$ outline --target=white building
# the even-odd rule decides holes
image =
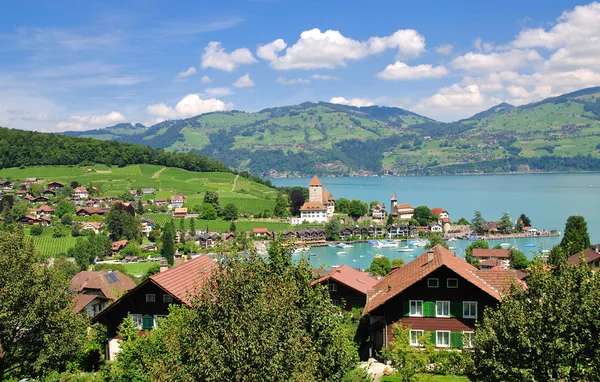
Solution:
[[[76,187],[73,191],[73,197],[79,199],[87,199],[89,196],[89,194],[85,187]]]
[[[185,199],[183,195],[175,195],[170,197],[170,208],[172,209],[177,208],[181,208],[185,202]]]
[[[300,209],[300,218],[293,218],[290,220],[291,224],[300,224],[305,221],[312,223],[325,223],[332,218],[335,210],[335,198],[324,188],[316,175],[315,175],[309,184],[309,201],[305,202]]]
[[[154,229],[154,221],[151,219],[146,218],[142,218],[141,221],[141,230],[144,235],[148,236],[150,232]]]

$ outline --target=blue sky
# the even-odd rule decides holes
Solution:
[[[570,1],[506,1],[494,4],[484,1],[287,1],[283,0],[225,1],[157,1],[26,0],[3,5],[0,29],[0,126],[45,131],[82,130],[102,127],[121,122],[155,123],[167,119],[183,118],[211,111],[229,109],[249,111],[310,101],[328,101],[360,106],[373,104],[402,107],[439,120],[450,121],[469,116],[503,101],[522,104],[585,87],[600,85],[600,3]]]

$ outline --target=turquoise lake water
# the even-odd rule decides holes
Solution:
[[[504,212],[508,212],[514,221],[523,212],[531,219],[534,228],[563,231],[568,215],[582,215],[586,219],[592,244],[600,243],[600,173],[580,174],[542,174],[451,176],[324,178],[320,178],[324,187],[337,198],[359,199],[367,203],[374,200],[384,202],[389,211],[391,193],[395,192],[399,203],[407,203],[415,207],[426,204],[429,208],[440,207],[448,211],[452,220],[456,222],[461,216],[470,221],[475,210],[480,210],[487,221],[499,220]],[[406,252],[398,252],[396,248],[373,249],[367,243],[356,243],[354,248],[344,249],[324,247],[310,249],[317,255],[310,258],[313,266],[345,264],[359,268],[367,268],[376,253],[393,258],[403,258],[406,263],[423,252],[421,248],[414,249],[413,258]],[[490,241],[491,246],[505,242],[517,247],[531,257],[531,250],[547,249],[560,242],[559,238],[517,239]],[[309,178],[279,178],[270,180],[277,186],[308,186]],[[468,241],[451,242],[459,255],[463,254]],[[349,252],[344,255],[337,255],[339,251]]]

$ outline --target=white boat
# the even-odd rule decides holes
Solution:
[[[310,250],[310,247],[298,247],[293,253],[293,255],[297,255],[304,254]]]
[[[336,253],[338,254],[336,255],[345,255],[349,252],[342,251],[340,251]]]
[[[354,246],[350,244],[342,243],[341,243],[337,245],[339,246],[337,247],[346,249],[349,248],[353,248]]]
[[[428,244],[424,241],[418,241],[414,243],[413,246],[422,247],[424,247]]]
[[[399,245],[398,243],[393,241],[389,241],[383,240],[381,243],[384,248],[391,248],[398,247]]]
[[[383,258],[384,256],[380,254],[377,254],[373,257],[376,258]]]
[[[502,243],[499,245],[503,248],[501,249],[508,249],[512,246],[511,245],[510,243]]]
[[[447,240],[449,241],[458,241],[458,239],[454,237],[452,237]]]
[[[413,248],[405,247],[401,247],[396,251],[401,252],[411,252],[415,250]]]
[[[447,249],[451,250],[455,250],[458,248],[451,246]]]

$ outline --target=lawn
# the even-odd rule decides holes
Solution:
[[[129,273],[134,275],[138,277],[140,277],[144,275],[152,265],[157,264],[157,262],[153,261],[149,261],[147,262],[127,263],[122,265]]]

